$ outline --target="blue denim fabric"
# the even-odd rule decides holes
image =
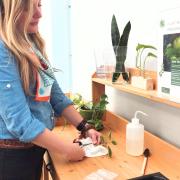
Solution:
[[[35,101],[33,95],[29,96],[25,95],[23,90],[21,81],[18,69],[15,58],[9,51],[5,46],[3,42],[0,39],[0,139],[19,139],[20,141],[29,142],[33,140],[36,136],[43,132],[45,128],[52,129],[54,126],[54,116],[60,116],[63,110],[73,102],[66,97],[58,85],[57,81],[55,81],[52,87],[51,94],[50,102],[41,102]],[[35,92],[35,84],[30,87],[32,94]]]

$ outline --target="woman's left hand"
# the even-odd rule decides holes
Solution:
[[[95,144],[100,144],[101,139],[100,136],[101,138],[101,133],[97,131],[94,129],[89,129],[86,133],[87,137],[90,137],[92,140],[94,145]]]

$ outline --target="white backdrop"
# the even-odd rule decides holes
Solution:
[[[95,62],[93,53],[94,47],[105,47],[103,48],[111,47],[111,40],[110,29],[112,14],[116,15],[120,33],[129,19],[133,27],[132,28],[130,33],[126,66],[135,67],[136,46],[138,43],[151,44],[158,48],[158,43],[159,13],[163,10],[180,5],[180,1],[174,0],[169,1],[163,0],[153,0],[149,1],[141,0],[78,0],[72,0],[72,24],[71,28],[72,44],[72,65],[73,69],[72,74],[72,82],[73,92],[79,92],[87,99],[91,99],[91,76],[95,69]],[[161,104],[139,97],[125,93],[119,92],[110,88],[106,88],[106,92],[109,97],[109,101],[110,103],[108,108],[112,111],[125,117],[130,120],[133,117],[136,110],[141,110],[145,112],[149,115],[146,121],[142,121],[146,129],[168,141],[180,147],[180,113],[179,109],[171,107],[167,105]],[[157,61],[147,63],[150,70],[157,70]]]

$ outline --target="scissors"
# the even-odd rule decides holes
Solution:
[[[89,145],[94,143],[88,143],[84,144],[78,139],[80,138],[77,138],[73,140],[73,143],[78,143],[80,147],[83,147]]]

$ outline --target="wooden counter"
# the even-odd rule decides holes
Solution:
[[[82,161],[76,162],[69,162],[64,159],[61,155],[57,154],[50,153],[54,166],[57,175],[57,179],[66,180],[82,180],[88,175],[93,172],[97,171],[99,169],[104,168],[111,171],[117,173],[119,176],[115,179],[122,180],[135,177],[140,175],[141,168],[143,163],[143,156],[135,157],[126,154],[125,149],[125,126],[127,122],[126,120],[109,112],[107,112],[104,120],[105,128],[102,132],[102,134],[107,134],[111,129],[112,133],[112,138],[115,139],[118,144],[116,145],[110,145],[112,150],[112,159],[107,156],[92,158],[86,158]],[[180,180],[180,149],[173,146],[145,131],[145,148],[149,148],[152,154],[148,161],[147,169],[146,170],[146,174],[157,172],[160,172],[171,180]],[[60,138],[64,139],[68,139],[72,140],[78,136],[77,131],[73,126],[67,125],[63,131],[61,126],[55,127],[54,131],[59,134]]]

